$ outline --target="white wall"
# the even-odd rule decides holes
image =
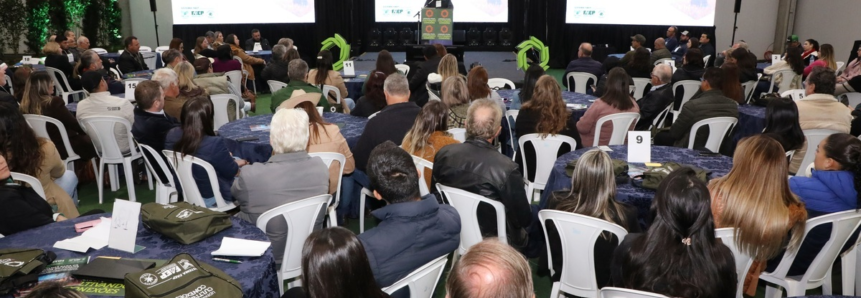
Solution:
[[[861,8],[861,1],[855,0],[798,0],[797,14],[795,20],[795,32],[801,40],[815,39],[821,44],[828,43],[834,45],[837,61],[846,61],[850,54],[855,40],[861,39],[859,31],[861,27],[861,19],[857,16]]]
[[[128,9],[124,9],[128,14],[129,19],[128,24],[124,19],[123,26],[129,25],[129,34],[136,36],[142,45],[151,47],[155,49],[157,45],[153,17],[148,0],[127,0]],[[156,16],[159,28],[159,40],[161,46],[168,46],[170,41],[173,37],[173,27],[171,0],[156,0],[157,8]]]
[[[735,38],[736,42],[743,40],[749,45],[750,49],[758,58],[762,59],[764,52],[772,48],[777,19],[778,0],[743,0],[742,3],[741,11],[738,15],[737,29]],[[730,47],[732,39],[734,16],[734,0],[717,0],[716,15],[715,21],[717,42],[716,47],[717,51],[721,51]],[[856,0],[846,0],[849,1],[858,1]]]

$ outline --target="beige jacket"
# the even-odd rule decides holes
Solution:
[[[39,170],[38,178],[45,192],[47,203],[58,206],[58,212],[63,214],[66,218],[73,219],[79,216],[78,210],[69,194],[53,181],[64,175],[66,171],[65,164],[61,158],[55,146],[50,140],[39,138],[40,148],[42,152],[42,161]]]
[[[833,95],[825,94],[810,94],[799,100],[795,101],[799,111],[799,119],[802,130],[815,129],[827,129],[834,130],[845,133],[849,133],[852,119],[851,110],[841,103],[837,101]],[[799,169],[800,164],[806,153],[806,140],[803,146],[795,152],[789,167],[790,172],[795,173],[803,169]]]
[[[328,125],[318,126],[319,130],[319,138],[315,138],[312,132],[309,138],[309,145],[308,152],[312,153],[331,152],[343,154],[346,159],[343,174],[349,174],[353,172],[355,168],[355,161],[346,140],[340,132],[339,126],[332,124],[326,124]],[[329,173],[329,193],[332,194],[337,190],[337,185],[339,176],[338,172],[340,165],[334,163],[330,166]]]
[[[75,117],[79,120],[86,117],[97,116],[116,116],[121,117],[129,121],[132,126],[134,123],[134,106],[126,99],[113,96],[108,92],[91,93],[89,97],[81,101],[78,105]],[[122,152],[130,152],[128,137],[131,127],[126,127],[116,126],[114,129],[114,134],[118,142],[119,147]],[[98,138],[92,138],[93,142],[98,146]]]
[[[349,97],[348,91],[345,84],[344,80],[341,76],[340,73],[332,70],[329,70],[327,80],[321,84],[328,85],[333,86],[339,89],[341,96],[341,102],[343,107],[346,107],[345,101],[343,99]],[[314,69],[309,72],[308,77],[308,83],[317,86],[322,83],[316,81],[317,69]],[[328,97],[330,105],[335,105],[335,97],[334,93],[330,93]],[[348,111],[344,113],[349,113]]]

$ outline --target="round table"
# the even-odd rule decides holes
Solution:
[[[659,146],[651,146],[651,160],[658,163],[669,162],[677,162],[681,164],[687,164],[696,166],[710,172],[709,179],[724,176],[732,169],[732,159],[723,155],[714,157],[700,156],[698,151],[683,148]],[[540,209],[545,209],[549,195],[554,191],[569,189],[571,184],[571,177],[567,176],[565,170],[567,163],[577,158],[584,153],[594,148],[585,148],[564,154],[557,159],[550,174],[549,178],[541,196]],[[628,184],[617,185],[617,200],[636,206],[639,211],[639,218],[646,219],[656,191]],[[612,159],[627,160],[627,145],[608,146],[614,151],[608,153]],[[645,168],[643,163],[633,163],[636,167]]]
[[[351,98],[356,102],[363,94],[363,87],[368,76],[371,71],[365,71],[355,70],[355,78],[344,78],[345,85],[348,92],[348,96],[344,96]],[[343,70],[339,72],[343,77],[344,73]]]
[[[269,241],[267,236],[254,225],[232,216],[233,226],[199,242],[188,245],[184,245],[153,231],[146,229],[139,222],[136,244],[146,248],[134,254],[112,249],[106,247],[99,250],[91,250],[85,254],[60,249],[52,248],[56,241],[68,239],[81,234],[75,232],[74,224],[104,217],[110,217],[110,214],[98,214],[50,224],[8,236],[0,240],[0,249],[11,248],[38,248],[55,252],[58,259],[82,257],[110,256],[126,258],[163,260],[169,260],[177,254],[184,252],[193,256],[197,261],[214,266],[239,281],[245,297],[278,297],[278,281],[275,261],[270,247],[261,257],[251,258],[237,258],[243,262],[238,264],[211,261],[211,252],[219,248],[223,237],[230,237],[253,240]],[[104,297],[91,295],[88,297]]]
[[[271,155],[272,149],[270,143],[270,133],[268,130],[262,131],[252,131],[250,127],[258,125],[270,125],[272,118],[272,114],[255,116],[243,118],[223,125],[217,133],[228,141],[238,142],[241,147],[239,156],[252,162],[263,162],[267,161]],[[347,141],[349,147],[353,148],[356,144],[363,131],[368,122],[367,118],[354,116],[340,113],[332,113],[326,112],[323,116],[325,121],[339,126],[341,133]],[[256,138],[251,140],[241,140],[246,138]],[[237,152],[231,150],[236,156]],[[233,146],[228,144],[229,148]]]
[[[753,105],[740,105],[738,108],[738,122],[734,130],[730,148],[735,149],[739,141],[743,138],[762,133],[766,125],[766,109],[767,108]]]
[[[260,51],[256,52],[250,51],[245,51],[247,55],[263,59],[265,61],[268,63],[271,59],[272,55],[272,51],[270,50],[268,51]]]

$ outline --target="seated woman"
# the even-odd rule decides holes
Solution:
[[[323,50],[318,53],[317,68],[309,71],[308,76],[308,84],[317,85],[322,91],[322,85],[327,85],[332,86],[338,89],[340,93],[340,99],[342,110],[349,115],[351,109],[355,107],[355,103],[349,98],[349,94],[344,81],[339,72],[333,70],[334,59],[330,51],[326,50]],[[336,102],[335,93],[329,93],[327,96],[330,106],[334,106]]]
[[[182,155],[192,155],[209,163],[213,166],[218,181],[219,189],[213,190],[205,170],[197,166],[193,166],[193,175],[200,193],[207,207],[216,207],[214,191],[219,191],[224,201],[228,203],[233,201],[230,189],[235,177],[239,174],[239,168],[249,163],[242,159],[235,159],[227,148],[222,137],[216,136],[213,127],[213,119],[214,109],[211,100],[207,97],[198,97],[187,100],[181,110],[181,126],[171,129],[165,137],[165,148]]]
[[[802,45],[803,52],[801,56],[804,66],[808,66],[813,62],[819,59],[819,51],[820,49],[819,42],[813,39],[807,39]]]
[[[503,111],[505,111],[506,107],[502,99],[496,91],[491,89],[488,84],[488,74],[485,68],[481,66],[478,66],[471,69],[467,77],[467,85],[469,93],[469,97],[470,101],[486,98],[493,100],[499,104]]]
[[[650,78],[652,70],[654,66],[650,61],[650,53],[645,47],[641,47],[634,51],[632,59],[627,63],[629,64],[623,66],[626,73],[632,78]]]
[[[699,81],[702,77],[705,71],[702,50],[695,48],[688,50],[683,58],[683,66],[679,68],[673,73],[672,82],[674,84],[680,81],[691,80]]]
[[[38,178],[45,192],[45,199],[49,205],[56,205],[59,212],[67,218],[78,218],[77,201],[72,197],[76,195],[77,179],[74,172],[66,170],[65,163],[60,157],[55,145],[49,140],[37,137],[26,121],[23,116],[12,103],[0,103],[0,155],[6,157],[5,162],[9,171],[26,174]]]
[[[80,126],[75,116],[67,109],[63,100],[56,96],[52,96],[54,92],[54,85],[49,73],[42,71],[32,73],[22,93],[22,100],[19,109],[24,114],[31,114],[47,116],[56,119],[62,123],[65,129],[72,147],[76,154],[81,155],[81,162],[87,162],[91,159],[97,156],[92,142],[90,138]],[[60,132],[56,126],[48,125],[47,130],[51,141],[60,146],[56,146],[61,158],[64,159],[68,157]]]
[[[848,63],[845,67],[842,72],[837,78],[838,86],[843,83],[847,82],[853,78],[861,74],[861,46],[859,46],[856,53],[857,58]]]
[[[736,246],[755,261],[749,270],[743,286],[746,294],[754,296],[760,273],[765,269],[766,261],[778,255],[782,249],[798,247],[804,234],[804,226],[807,218],[804,206],[790,190],[786,178],[788,164],[782,147],[776,140],[763,135],[755,135],[742,140],[735,151],[732,169],[726,176],[709,181],[709,188],[712,199],[711,208],[716,228],[733,227],[739,229],[735,241]],[[750,183],[750,181],[759,181],[759,183]]]
[[[194,80],[195,70],[193,65],[188,62],[181,62],[172,69],[177,73],[179,91],[180,93],[178,97],[190,98],[211,95],[215,95],[209,93],[207,89],[196,85]]]
[[[801,57],[801,49],[794,47],[789,47],[784,59],[776,63],[765,68],[763,73],[767,75],[773,75],[771,79],[774,81],[775,89],[778,89],[778,85],[782,83],[783,78],[782,74],[775,75],[778,71],[785,70],[791,70],[796,74],[790,84],[790,89],[799,89],[803,88],[802,83],[802,77],[804,70],[804,63]],[[770,86],[769,82],[762,81],[758,83],[757,89],[758,93],[767,92]],[[773,90],[773,92],[782,92],[788,90]],[[758,94],[754,94],[755,98]]]
[[[230,34],[226,36],[226,44],[230,46],[232,56],[235,56],[241,59],[244,68],[248,74],[247,80],[255,80],[255,73],[253,65],[260,65],[265,66],[266,62],[263,59],[250,56],[246,54],[244,49],[240,46],[240,42],[238,38],[235,34]]]
[[[655,217],[646,233],[628,234],[615,250],[611,268],[611,274],[614,286],[657,293],[672,297],[696,297],[705,298],[734,297],[737,289],[737,274],[733,255],[729,248],[716,240],[708,190],[703,182],[696,177],[694,171],[689,168],[683,168],[670,173],[659,185],[652,203],[652,207]]]
[[[442,88],[442,84],[447,78],[455,76],[459,76],[458,69],[458,63],[455,56],[450,54],[445,54],[441,59],[436,73],[431,73],[428,78],[428,86],[431,92],[433,92],[439,95],[440,99],[442,98],[441,92]]]
[[[332,227],[311,233],[305,241],[302,251],[302,287],[295,287],[286,291],[282,298],[306,298],[349,297],[376,298],[386,298],[390,296],[382,291],[376,282],[363,244],[351,231],[341,227]]]
[[[522,87],[519,92],[515,94],[516,95],[511,100],[510,110],[519,110],[526,103],[532,98],[535,88],[535,86],[539,78],[546,74],[544,70],[540,65],[532,64],[526,71],[524,77],[524,83]]]
[[[216,49],[217,53],[217,57],[212,63],[213,72],[217,72],[221,73],[226,72],[239,70],[240,72],[242,69],[242,63],[233,59],[232,57],[233,55],[231,49],[229,45],[223,45]]]
[[[536,83],[532,97],[521,109],[516,121],[515,135],[518,139],[528,134],[539,134],[543,137],[558,134],[571,137],[580,144],[580,137],[576,128],[577,123],[570,115],[563,100],[560,87],[554,78],[548,75],[543,75]],[[523,148],[519,148],[515,160],[522,172],[523,170],[521,154],[526,158],[528,173],[521,173],[531,181],[534,181],[536,157],[535,151],[530,143]],[[559,149],[559,153],[566,153],[574,149],[567,145],[562,145]]]
[[[8,236],[16,233],[46,225],[58,221],[67,219],[58,213],[53,213],[51,205],[31,188],[27,186],[17,184],[12,181],[11,174],[6,160],[2,154],[0,154],[0,203],[5,207],[0,210],[0,235]]]
[[[380,72],[386,76],[396,73],[404,74],[396,68],[396,64],[390,52],[386,50],[381,50],[378,55],[375,65],[375,69],[370,73]],[[362,91],[367,90],[370,78],[363,83]],[[367,91],[363,92],[367,95]]]
[[[449,129],[456,128],[465,128],[469,103],[470,102],[466,79],[458,75],[456,76],[450,77],[443,82],[441,96],[442,94],[442,101],[449,109],[447,119],[447,126]]]
[[[179,51],[182,55],[182,60],[184,61],[188,61],[186,55],[185,56],[186,53],[184,49],[184,45],[182,39],[178,38],[172,38],[169,44],[169,49],[174,49]]]
[[[70,59],[66,54],[65,56],[59,44],[55,42],[48,42],[43,48],[42,53],[46,55],[44,63],[45,67],[51,67],[60,70],[65,76],[72,90],[67,90],[65,91],[82,90],[81,84],[80,80],[74,77],[74,61],[70,61]],[[62,79],[57,76],[57,80],[62,83]]]
[[[779,136],[778,142],[781,144],[784,151],[788,155],[803,146],[805,139],[799,120],[799,114],[798,107],[792,99],[788,98],[777,98],[769,101],[766,111],[766,127],[763,131],[763,134],[773,134]]]
[[[576,126],[582,141],[583,147],[591,147],[594,143],[595,131],[600,128],[600,139],[597,145],[607,145],[610,140],[611,134],[614,128],[610,121],[604,123],[602,127],[596,128],[597,122],[600,118],[608,115],[625,112],[630,112],[639,113],[639,107],[629,92],[629,77],[622,68],[614,68],[609,72],[606,87],[606,92],[588,108],[584,115],[576,124]]]
[[[724,96],[734,100],[739,104],[745,104],[744,92],[739,82],[740,80],[740,70],[737,64],[733,62],[727,62],[720,66],[724,70],[721,90]]]
[[[230,189],[241,210],[236,216],[255,224],[261,214],[284,204],[327,193],[329,184],[328,171],[320,158],[309,156],[305,149],[308,142],[308,119],[304,111],[296,109],[280,109],[275,113],[270,124],[273,154],[267,162],[244,166]],[[273,252],[277,263],[281,263],[285,249],[287,233],[287,223],[279,217],[267,223],[266,232],[273,244]],[[317,220],[317,228],[322,228],[322,224],[325,220],[325,214],[321,213]]]
[[[814,67],[826,67],[836,72],[837,68],[835,57],[834,49],[831,44],[823,44],[821,47],[819,59],[809,64],[804,70],[804,75],[805,79],[812,71]]]
[[[732,51],[731,56],[737,65],[739,69],[739,79],[740,83],[757,80],[758,76],[756,65],[757,64],[755,55],[751,53],[746,49],[742,48],[738,48]]]
[[[641,229],[638,220],[638,211],[636,207],[618,201],[613,163],[608,154],[594,148],[580,156],[574,173],[571,180],[571,190],[555,191],[550,197],[547,204],[548,209],[570,212],[605,220],[623,227],[630,233],[640,233]],[[598,288],[607,286],[611,283],[610,266],[613,252],[620,240],[611,233],[604,232],[596,241],[594,248],[595,262],[594,266]],[[562,247],[556,227],[548,221],[546,238],[549,243],[555,274],[551,277],[552,281],[558,281],[563,267],[563,258]],[[546,268],[547,260],[538,260],[539,268]]]
[[[204,58],[208,59],[210,55],[211,56],[215,57],[216,53],[211,48],[210,50],[210,45],[207,39],[203,36],[198,36],[195,41],[195,45],[193,51],[193,60],[195,60]]]
[[[29,80],[30,75],[34,72],[33,68],[29,67],[19,67],[14,73],[12,77],[12,86],[13,90],[26,90],[26,85]],[[22,91],[18,91],[13,94],[16,100],[19,104],[22,100],[24,92]]]
[[[448,111],[444,103],[437,101],[429,101],[422,109],[417,116],[413,126],[407,133],[403,139],[401,147],[411,155],[420,157],[428,161],[433,162],[436,154],[440,149],[447,145],[461,143],[456,140],[447,132],[448,128],[447,117]],[[424,176],[429,190],[431,186],[432,169],[425,169]]]
[[[385,95],[383,90],[384,82],[388,75],[381,71],[372,71],[369,75],[364,87],[364,95],[358,99],[355,108],[349,113],[354,116],[368,117],[378,112],[387,106]]]
[[[336,124],[327,123],[319,114],[315,103],[311,101],[304,101],[296,104],[296,109],[300,109],[305,112],[309,120],[309,132],[308,153],[317,153],[330,152],[339,153],[345,156],[345,161],[343,173],[345,175],[353,173],[355,166],[355,160],[346,140],[341,133],[339,128]],[[340,164],[333,162],[329,169],[328,181],[329,189],[329,194],[334,194],[337,190]]]

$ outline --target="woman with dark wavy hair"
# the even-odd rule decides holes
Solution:
[[[582,140],[583,147],[592,147],[596,130],[600,130],[600,139],[597,145],[608,145],[613,128],[611,122],[605,122],[602,127],[596,127],[598,120],[602,117],[613,114],[627,112],[634,112],[639,113],[639,108],[636,102],[630,94],[629,87],[630,76],[621,68],[618,67],[611,70],[608,75],[604,93],[593,105],[588,108],[584,115],[576,124],[577,129]]]
[[[570,117],[571,113],[567,110],[565,102],[562,97],[560,86],[554,78],[548,75],[542,75],[536,83],[532,98],[522,106],[516,120],[515,137],[520,138],[528,134],[539,134],[543,137],[550,135],[562,135],[572,137],[579,143],[580,137],[576,130],[576,121]],[[515,161],[523,168],[521,154],[525,154],[529,171],[525,177],[529,177],[531,182],[535,172],[535,151],[531,145],[527,145],[526,148],[520,148]],[[568,152],[572,150],[568,145],[563,145],[558,152]]]
[[[388,75],[382,71],[375,70],[368,75],[368,78],[364,86],[364,95],[358,99],[356,105],[350,114],[354,116],[367,117],[376,113],[386,107],[387,103],[383,89],[385,81]]]
[[[782,146],[784,152],[793,151],[802,147],[804,143],[805,139],[799,120],[799,112],[796,104],[791,98],[776,98],[769,101],[766,111],[766,126],[762,134],[773,134],[780,138],[776,139]]]
[[[734,257],[729,248],[717,241],[711,212],[709,191],[704,183],[698,179],[692,169],[686,167],[673,172],[660,183],[651,207],[654,218],[650,227],[645,233],[628,234],[615,250],[611,267],[613,284],[620,287],[657,293],[673,297],[694,297],[705,298],[734,297],[737,289],[737,277]]]

